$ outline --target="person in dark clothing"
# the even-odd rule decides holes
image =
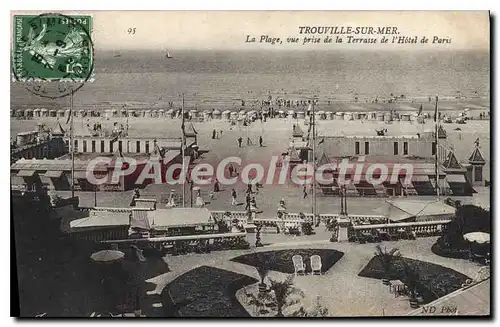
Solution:
[[[233,175],[234,169],[232,165],[229,165],[228,169],[229,173],[229,177],[232,177]]]
[[[242,146],[242,138],[240,137],[237,139],[239,147],[241,148]]]
[[[247,192],[246,190],[247,194],[249,194],[253,193],[252,188],[252,184],[248,184],[247,187]]]
[[[263,145],[263,140],[262,136],[259,136],[259,144],[261,148]]]
[[[245,210],[249,210],[250,208],[251,198],[250,193],[247,193],[246,198],[246,205]]]
[[[212,135],[212,139],[216,139],[216,131],[214,128]]]
[[[232,197],[232,201],[231,205],[234,206],[238,204],[237,199],[236,201],[237,195],[237,194],[235,190],[236,189],[232,189],[231,195]]]
[[[220,192],[220,186],[218,180],[219,179],[215,179],[214,187],[213,189],[214,193],[216,193]]]
[[[307,196],[308,195],[306,185],[304,185],[303,188],[303,198],[305,199]]]

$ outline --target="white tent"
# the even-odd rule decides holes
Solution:
[[[419,200],[397,199],[392,200],[387,200],[384,206],[376,210],[387,217],[390,221],[397,222],[422,221],[444,220],[453,218],[455,214],[455,208],[446,204],[442,201],[434,200]]]

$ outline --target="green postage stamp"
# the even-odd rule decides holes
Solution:
[[[82,83],[88,80],[92,73],[93,67],[93,45],[91,37],[92,25],[92,15],[64,15],[56,13],[49,13],[40,15],[15,15],[13,29],[13,50],[12,67],[14,80],[22,82],[47,81],[66,81]]]

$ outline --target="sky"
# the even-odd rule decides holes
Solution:
[[[91,14],[93,18],[93,42],[97,51],[189,49],[196,50],[254,50],[271,49],[275,50],[340,49],[405,50],[441,49],[446,50],[489,50],[489,13],[485,11],[440,12],[432,11],[399,12],[363,11],[191,11],[120,11],[73,12],[66,11],[62,14]],[[302,45],[302,39],[305,35],[299,35],[299,26],[376,27],[397,27],[400,36],[417,37],[427,36],[431,43],[434,36],[451,39],[451,44],[379,44],[348,44],[345,36],[342,44],[330,43],[310,44]],[[262,35],[281,39],[282,44],[258,43]],[[300,44],[287,44],[287,37],[300,37]],[[247,36],[256,37],[256,43],[246,43]],[[353,37],[381,37],[381,36],[359,36]],[[322,41],[326,35],[318,35]],[[14,12],[12,14],[26,13],[30,12]],[[393,35],[388,35],[390,41]]]

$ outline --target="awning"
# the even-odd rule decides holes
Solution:
[[[404,178],[399,178],[399,180],[402,185],[403,186],[407,187],[412,186],[411,181],[406,182],[406,178],[402,177]]]
[[[35,174],[35,170],[20,170],[17,175],[17,176],[24,177],[31,177]]]
[[[63,171],[58,170],[56,171],[49,170],[51,171],[47,171],[44,175],[45,177],[54,178],[60,178],[63,172]]]
[[[74,174],[75,179],[87,179],[87,172],[85,171],[75,171]]]
[[[411,181],[414,182],[429,182],[429,179],[428,175],[414,175],[411,177]]]
[[[449,183],[466,183],[466,181],[464,175],[447,175],[446,177],[446,181]]]

